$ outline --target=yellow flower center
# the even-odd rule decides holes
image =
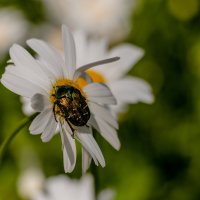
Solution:
[[[55,91],[56,93],[56,87],[58,87],[68,85],[73,87],[79,90],[82,96],[84,96],[87,100],[86,96],[87,97],[85,93],[84,93],[82,89],[86,84],[87,86],[87,82],[83,79],[79,78],[81,79],[79,79],[75,82],[71,80],[65,79],[61,79],[56,81],[52,88],[50,92],[50,101],[54,104],[56,100]]]
[[[91,70],[87,70],[86,73],[92,78],[93,82],[107,83],[105,82],[107,82],[104,76],[100,73],[94,70],[90,69]]]
[[[80,77],[79,77],[76,82],[77,82],[78,86],[79,84],[81,88],[85,87],[88,83],[84,78]]]
[[[89,75],[93,82],[101,83],[105,83],[107,82],[103,75],[100,73],[94,70],[90,70],[92,69],[88,70],[85,72]],[[79,77],[77,81],[77,82],[82,88],[86,86],[88,83],[84,78],[80,77]]]

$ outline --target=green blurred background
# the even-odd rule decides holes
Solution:
[[[155,103],[151,105],[140,103],[129,106],[128,112],[120,116],[120,124],[119,135],[122,145],[121,149],[118,153],[101,138],[97,138],[107,163],[104,169],[98,167],[100,189],[111,187],[116,191],[116,200],[200,200],[200,194],[200,91],[200,0],[138,0],[137,5],[131,17],[131,32],[124,41],[135,44],[145,49],[145,55],[130,72],[131,75],[138,76],[149,82],[152,87],[155,98]],[[39,136],[33,136],[28,134],[28,126],[18,134],[9,147],[0,166],[0,199],[19,200],[16,188],[17,179],[24,167],[36,165],[41,167],[46,177],[64,173],[60,138],[56,135],[49,143],[42,143]],[[21,110],[21,104],[18,96],[9,91],[1,85],[0,90],[0,143],[14,130],[24,116]],[[0,7],[12,6],[22,11],[32,27],[36,27],[47,21],[44,6],[39,0],[0,0]],[[79,156],[75,170],[68,176],[77,178],[81,177],[81,156],[79,151]],[[9,58],[8,53],[0,57],[0,73],[4,73],[6,62]]]

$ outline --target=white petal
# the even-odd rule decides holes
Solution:
[[[90,154],[94,161],[96,165],[98,165],[98,161],[103,168],[105,165],[105,161],[102,153],[100,149],[93,136],[92,135],[91,130],[88,128],[79,127],[79,129],[76,134],[75,136],[87,151]]]
[[[107,69],[105,74],[109,79],[107,80],[116,80],[125,75],[138,61],[142,58],[144,54],[144,50],[140,48],[133,45],[127,44],[122,44],[124,45],[120,45],[112,49],[109,55],[110,56],[119,56],[120,58],[119,62],[109,64],[106,69]]]
[[[64,63],[60,54],[51,46],[47,43],[41,40],[35,39],[31,39],[27,41],[27,43],[40,57],[41,55],[42,60],[43,60],[47,63],[48,69],[48,70],[52,72],[52,74],[55,74],[56,79],[61,78],[65,75],[63,73]]]
[[[30,98],[36,93],[45,93],[45,91],[40,88],[36,85],[30,82],[25,78],[24,79],[20,77],[10,74],[6,73],[8,74],[4,74],[1,80],[1,83],[10,90],[15,93],[21,96],[27,97]]]
[[[9,74],[15,76],[16,76],[22,79],[26,79],[27,81],[32,83],[33,84],[38,87],[38,91],[43,91],[43,93],[48,93],[49,91],[49,82],[47,81],[41,80],[39,73],[37,75],[36,73],[31,71],[28,67],[20,66],[20,67],[12,65],[10,65],[6,67],[6,70],[4,74]],[[45,78],[47,78],[46,76]]]
[[[127,77],[127,78],[117,81],[110,85],[111,89],[113,93],[116,97],[119,102],[126,103],[136,103],[139,101],[150,104],[153,103],[154,99],[151,88],[149,84],[143,80],[135,77]]]
[[[30,76],[28,77],[33,79],[30,79],[36,81],[41,85],[45,85],[48,89],[49,81],[45,73],[38,64],[38,63],[25,49],[20,46],[16,44],[14,44],[10,49],[10,55],[12,60],[15,64],[17,67],[21,68],[22,72],[23,72],[27,75],[24,76]]]
[[[64,25],[62,25],[62,35],[64,46],[65,63],[68,71],[68,78],[72,80],[75,72],[76,66],[76,52],[75,43],[72,35],[69,29]]]
[[[50,85],[51,88],[49,90],[53,87],[53,83],[55,83],[58,79],[58,74],[57,76],[55,72],[54,74],[55,69],[54,71],[53,67],[50,67],[52,66],[48,64],[45,60],[40,57],[39,58],[37,61],[38,63],[44,71],[45,71],[46,75],[50,81],[51,85],[50,83],[51,87]]]
[[[116,99],[113,97],[89,97],[88,100],[90,100],[92,102],[101,104],[116,105]]]
[[[67,122],[66,121],[64,125],[66,125],[64,127],[66,132],[70,134],[72,137],[74,134],[74,133]]]
[[[73,34],[75,40],[77,56],[77,66],[79,66],[80,68],[81,65],[89,63],[95,60],[101,60],[107,57],[107,40],[106,42],[105,38],[101,39],[93,38],[92,39],[88,38],[88,36],[84,31],[78,30],[78,31],[76,30]]]
[[[67,131],[66,125],[66,122],[64,122],[65,124],[63,125],[60,124],[60,133],[62,142],[63,152],[64,169],[66,173],[68,172],[72,172],[75,166],[76,160],[76,148],[75,141],[72,137]]]
[[[88,105],[91,112],[92,114],[93,112],[94,116],[98,116],[101,120],[102,119],[108,123],[115,128],[118,129],[118,125],[117,121],[114,117],[109,110],[109,108],[105,108],[104,106],[96,104],[96,103],[89,102]]]
[[[30,98],[22,97],[21,95],[20,100],[21,104],[22,102],[22,110],[25,115],[28,116],[32,115],[32,114],[36,112],[32,109],[31,105]]]
[[[112,96],[112,94],[109,88],[105,84],[101,83],[92,83],[87,85],[83,88],[84,92],[86,92],[88,96]]]
[[[86,150],[82,147],[82,172],[85,173],[86,173],[86,172],[88,169],[91,163],[91,160],[92,158]]]
[[[97,199],[98,200],[114,200],[116,195],[115,191],[109,188],[108,188],[106,189],[105,189],[98,194]]]
[[[75,81],[81,74],[83,72],[91,68],[96,66],[101,65],[108,63],[114,62],[119,60],[121,58],[117,57],[114,57],[110,58],[94,62],[87,64],[78,68],[75,73],[74,76],[73,80],[74,79]]]
[[[107,51],[108,47],[108,43],[106,39],[104,38],[90,38],[88,41],[88,50],[89,51],[85,52],[87,57],[88,57],[88,61],[95,60],[102,60],[104,58],[108,57]]]
[[[93,114],[91,114],[90,117],[90,119],[89,119],[87,124],[93,127],[97,130],[99,131],[100,130],[98,125],[96,119],[95,119]]]
[[[53,109],[49,108],[43,111],[35,117],[31,124],[29,128],[30,133],[33,134],[39,134],[43,132],[47,125],[49,120],[52,116],[52,110]]]
[[[73,32],[74,40],[75,40],[76,52],[77,58],[76,63],[77,61],[76,65],[77,64],[76,66],[80,66],[84,64],[88,63],[88,58],[90,58],[87,53],[88,53],[88,44],[87,35],[84,31],[80,30],[77,30]]]
[[[120,143],[116,130],[102,119],[96,116],[97,117],[94,117],[98,126],[94,126],[94,127],[106,140],[107,141],[117,150],[121,149],[120,148]]]
[[[40,112],[44,109],[50,107],[51,107],[51,105],[49,99],[45,96],[41,94],[37,93],[31,98],[31,106],[36,112]]]
[[[88,98],[88,100],[92,101],[93,102],[105,104],[116,104],[116,100],[113,96],[110,90],[105,84],[97,83],[90,83],[92,84],[88,84],[85,88],[84,86],[83,91],[87,94]]]
[[[42,141],[44,142],[48,142],[55,134],[57,126],[57,122],[55,120],[53,113],[52,114],[48,122],[46,127],[43,132],[41,136]]]

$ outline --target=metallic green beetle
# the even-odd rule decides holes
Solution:
[[[67,121],[71,128],[72,128],[70,124],[70,123],[76,126],[82,126],[86,125],[90,117],[90,111],[85,98],[78,89],[70,85],[65,85],[61,86],[56,86],[55,93],[53,95],[56,99],[54,103],[53,110],[56,122],[57,120],[56,116],[57,114],[63,117]]]

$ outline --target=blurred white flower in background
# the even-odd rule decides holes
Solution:
[[[38,169],[33,170],[27,170],[23,172],[20,176],[17,184],[18,194],[23,198],[33,200],[89,200],[95,200],[94,183],[93,177],[89,174],[85,175],[79,180],[70,178],[66,176],[62,175],[54,176],[55,177],[50,177],[45,180],[42,172]],[[105,189],[98,194],[97,200],[113,200],[115,193],[112,189]]]
[[[77,31],[74,35],[77,46],[77,63],[86,63],[94,59],[99,59],[116,55],[120,56],[120,60],[115,63],[110,63],[100,67],[97,66],[90,70],[87,70],[86,73],[91,77],[94,82],[102,82],[108,85],[117,100],[117,105],[111,106],[117,115],[118,112],[124,111],[126,105],[135,103],[142,102],[149,104],[153,103],[154,99],[152,92],[151,86],[145,81],[137,77],[127,75],[130,69],[142,58],[144,54],[144,50],[136,46],[127,43],[123,43],[109,50],[106,40],[100,39],[88,38],[82,31]]]
[[[74,29],[80,29],[92,35],[98,36],[105,37],[111,41],[117,41],[122,39],[129,33],[130,27],[130,17],[136,0],[74,0],[56,0],[58,1],[50,0],[43,0],[45,4],[49,15],[57,24],[64,23]]]
[[[16,42],[21,42],[22,40],[25,36],[27,32],[28,28],[28,24],[27,22],[20,11],[17,10],[12,8],[2,8],[4,9],[0,9],[0,56],[1,56],[6,53],[11,45]]]
[[[36,168],[29,168],[23,171],[20,175],[18,179],[17,185],[17,189],[18,193],[22,198],[26,199],[30,199],[37,193],[43,189],[44,181],[44,176],[41,170],[40,169],[35,167]]]
[[[105,189],[98,194],[97,199],[98,200],[114,200],[114,198],[116,194],[114,190],[109,188]]]
[[[46,180],[44,187],[45,190],[43,191],[38,192],[38,194],[34,195],[32,199],[35,200],[67,200],[65,199],[74,200],[94,200],[95,196],[93,186],[93,180],[92,176],[87,175],[83,176],[80,180],[71,179],[66,176],[62,175],[59,176],[51,177]]]

